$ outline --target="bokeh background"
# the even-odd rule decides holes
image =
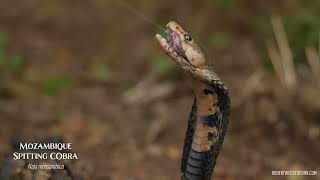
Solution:
[[[53,1],[31,0],[1,0],[0,7],[0,160],[5,158],[11,147],[11,140],[18,136],[28,137],[63,136],[67,142],[73,142],[73,151],[78,153],[80,159],[93,171],[95,176],[109,177],[113,180],[180,179],[180,160],[189,111],[193,101],[193,94],[182,70],[164,55],[154,40],[155,33],[163,33],[163,27],[171,20],[175,20],[188,30],[205,50],[216,71],[229,87],[232,101],[230,124],[226,138],[214,172],[215,179],[279,179],[292,180],[315,179],[317,177],[299,176],[271,176],[271,170],[320,170],[319,142],[320,138],[320,62],[319,58],[320,24],[320,1],[288,0],[214,0],[191,1],[181,0],[173,1],[165,0],[157,1],[145,0],[121,1],[111,0],[59,0]]]

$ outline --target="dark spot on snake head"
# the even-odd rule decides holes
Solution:
[[[203,92],[205,95],[212,94],[214,94],[211,90],[207,89],[204,89]]]
[[[213,140],[214,134],[211,132],[209,132],[208,135],[208,140]]]

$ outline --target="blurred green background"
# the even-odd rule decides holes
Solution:
[[[121,1],[111,0],[69,0],[43,1],[1,0],[0,8],[0,160],[10,151],[11,139],[17,136],[42,136],[57,135],[62,136],[74,145],[73,151],[79,153],[80,160],[91,166],[97,176],[108,176],[115,180],[122,179],[180,179],[180,159],[188,116],[193,100],[192,92],[182,70],[163,53],[154,40],[155,33],[163,33],[163,28],[171,19],[179,22],[194,38],[206,52],[216,71],[230,89],[232,104],[230,126],[214,173],[215,179],[277,179],[296,180],[311,179],[316,177],[298,176],[271,176],[271,170],[319,170],[320,110],[320,56],[320,1],[285,0],[281,1],[245,0],[162,1],[145,0]]]

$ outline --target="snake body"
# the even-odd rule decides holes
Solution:
[[[188,33],[177,23],[172,21],[167,24],[166,29],[167,37],[165,38],[158,34],[156,35],[156,39],[166,54],[171,58],[186,71],[187,75],[191,82],[193,91],[195,96],[195,100],[189,118],[183,150],[181,169],[181,180],[210,180],[218,156],[223,143],[224,137],[227,129],[230,110],[230,100],[228,90],[223,81],[213,72],[212,67],[208,62],[204,53],[195,42],[189,33]]]

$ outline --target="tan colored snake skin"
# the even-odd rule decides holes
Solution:
[[[230,107],[230,102],[227,88],[217,75],[213,72],[212,67],[208,62],[205,55],[193,39],[191,35],[182,28],[178,23],[172,21],[167,24],[166,29],[167,37],[165,38],[158,34],[155,37],[157,41],[166,54],[186,71],[191,82],[193,91],[195,96],[195,101],[189,119],[183,151],[181,169],[182,173],[181,178],[183,180],[210,180],[216,161],[218,155],[221,148],[228,124],[228,119]]]

